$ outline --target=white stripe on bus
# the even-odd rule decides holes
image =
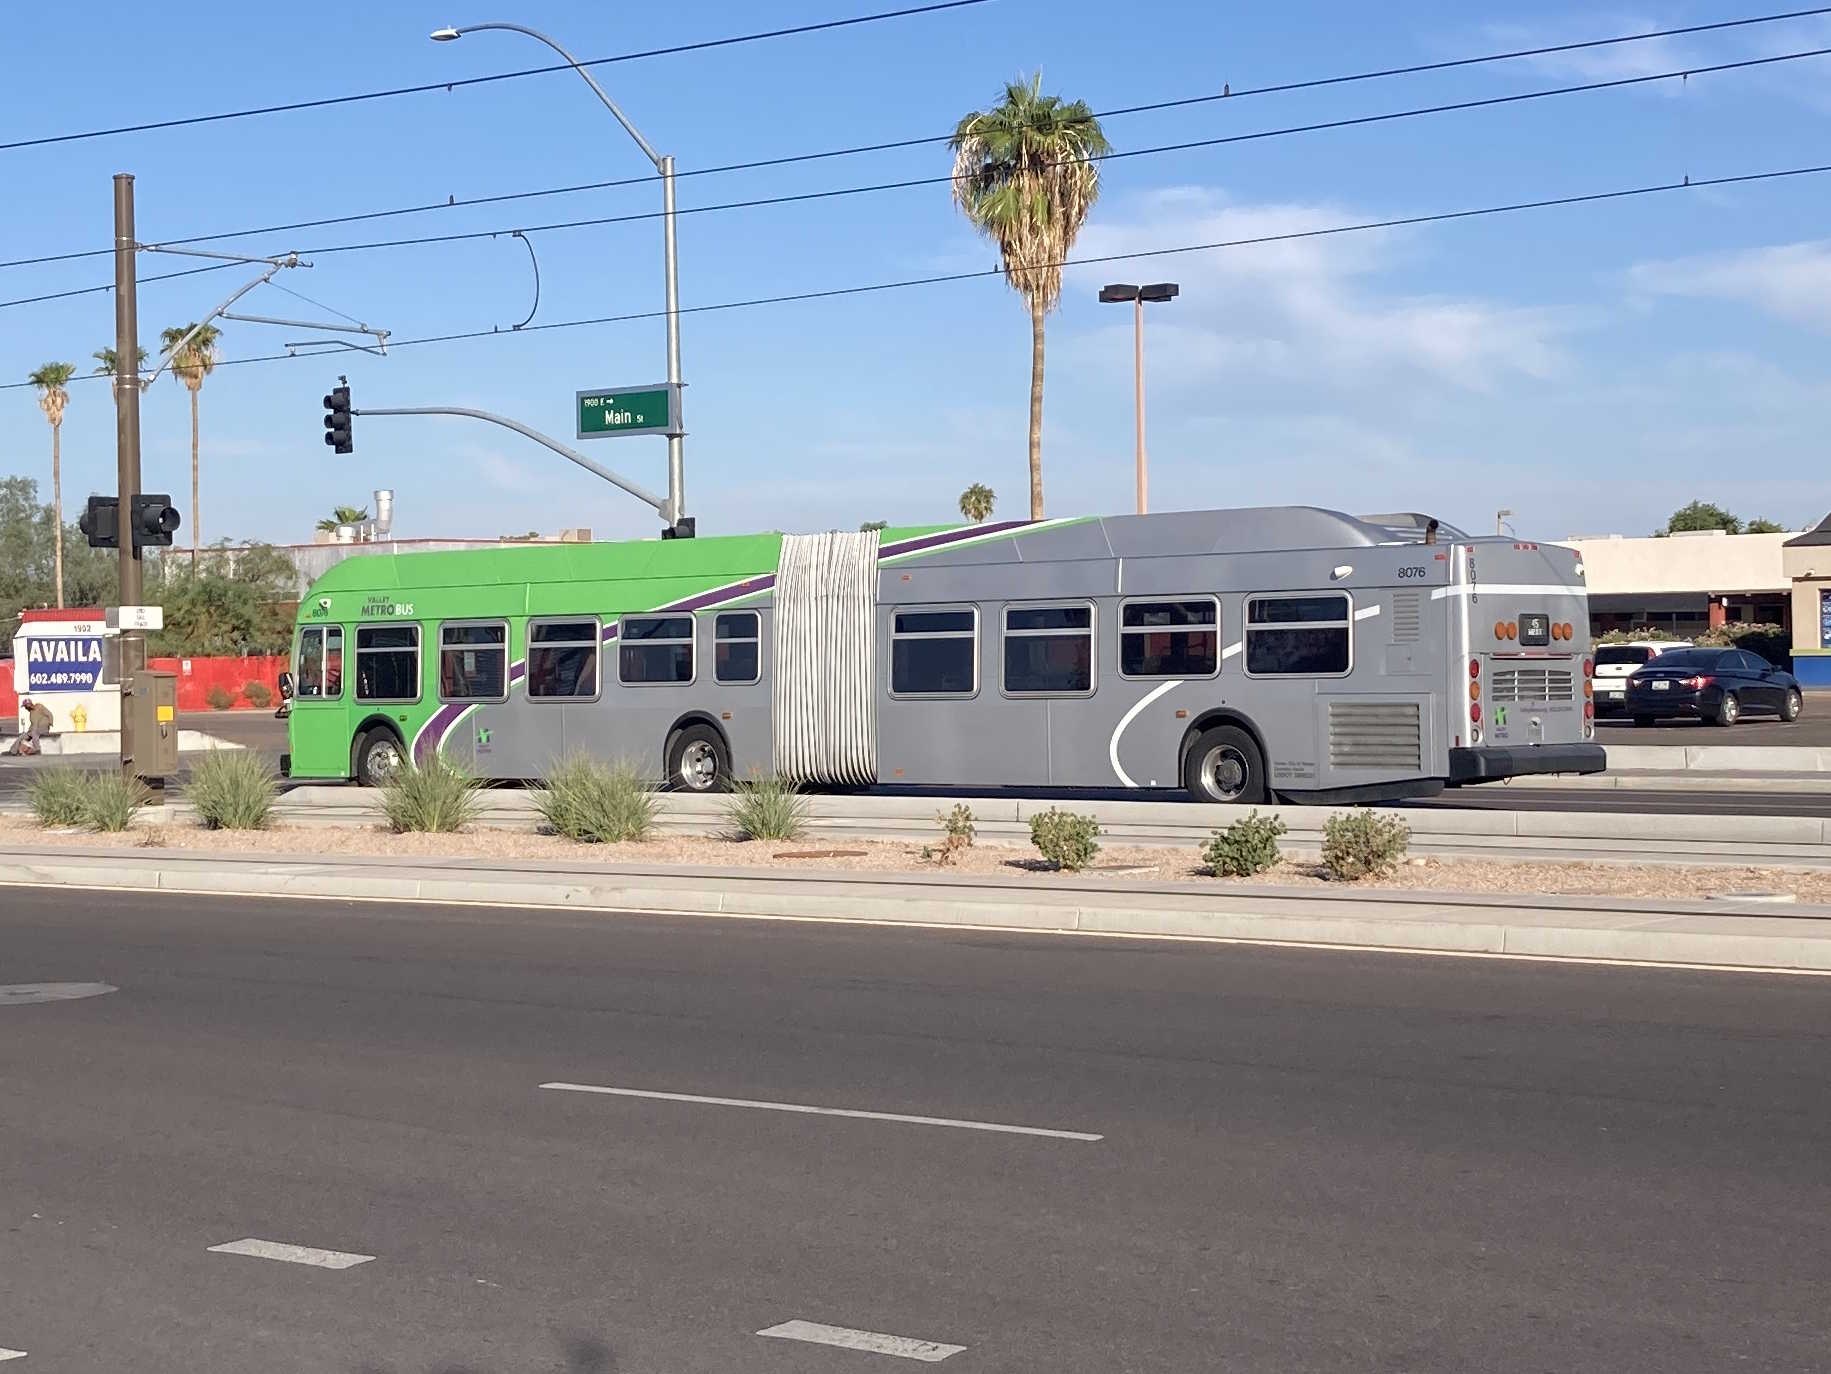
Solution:
[[[1172,679],[1161,684],[1148,693],[1132,706],[1120,719],[1109,741],[1109,757],[1113,771],[1123,785],[1129,789],[1139,786],[1124,770],[1119,761],[1118,749],[1122,734],[1133,721],[1145,708],[1171,690],[1181,684],[1183,680]]]

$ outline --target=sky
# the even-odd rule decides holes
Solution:
[[[998,253],[959,216],[944,184],[733,210],[696,207],[948,174],[942,144],[715,175],[698,168],[943,134],[1021,74],[1099,111],[1233,90],[1228,100],[1103,120],[1120,152],[1831,46],[1831,16],[1295,92],[1246,95],[1266,85],[1775,12],[1781,5],[1299,0],[1271,7],[1190,0],[992,0],[969,8],[598,67],[595,73],[653,145],[678,160],[687,504],[702,534],[948,521],[969,482],[993,487],[1001,517],[1025,514],[1029,325],[1023,302],[994,277],[737,310],[701,306],[989,269]],[[1503,507],[1522,538],[1648,532],[1694,497],[1803,528],[1831,508],[1824,437],[1831,382],[1831,174],[1071,268],[1049,328],[1043,468],[1050,516],[1126,512],[1133,503],[1132,313],[1096,300],[1106,281],[1178,281],[1181,297],[1147,311],[1149,456],[1154,509],[1313,503],[1354,512],[1420,510],[1484,531]],[[509,431],[465,419],[358,417],[352,456],[323,446],[321,395],[347,373],[358,408],[440,405],[490,409],[571,443],[575,391],[650,383],[666,375],[660,318],[523,332],[515,327],[659,311],[663,301],[659,220],[567,229],[538,226],[660,209],[653,180],[611,189],[237,238],[210,247],[308,258],[235,308],[290,319],[354,317],[405,339],[495,330],[483,339],[243,364],[320,333],[231,321],[202,397],[202,537],[299,542],[330,508],[394,489],[398,537],[483,537],[587,525],[599,539],[654,534],[649,508]],[[1109,160],[1076,257],[1144,252],[1828,162],[1831,57],[1633,87]],[[183,128],[0,151],[11,212],[0,220],[0,260],[110,246],[112,174],[135,174],[141,242],[644,175],[649,164],[575,74],[562,73]],[[103,0],[75,12],[31,7],[4,27],[0,142],[549,65],[549,50],[513,32],[431,43],[432,29],[501,19],[545,30],[585,60],[873,12],[873,0],[691,0],[646,10],[560,0],[322,3],[296,19],[228,0],[195,0],[183,13]],[[0,308],[0,383],[113,343],[111,294]],[[114,421],[106,382],[74,384],[62,441],[67,508],[114,484]],[[177,495],[190,529],[188,397],[164,376],[143,400],[145,488]],[[140,288],[142,335],[201,316],[257,270],[237,266]],[[49,479],[50,435],[30,389],[0,389],[0,471]],[[110,282],[109,259],[0,269],[0,302]],[[633,436],[576,445],[651,490],[665,487],[665,442]],[[331,254],[341,244],[492,230],[474,241]],[[204,264],[148,252],[142,276]]]

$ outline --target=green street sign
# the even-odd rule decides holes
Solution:
[[[630,435],[678,435],[683,433],[680,424],[680,388],[665,383],[626,388],[576,392],[577,439],[584,439]]]

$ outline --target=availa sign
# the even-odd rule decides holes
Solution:
[[[88,636],[32,636],[18,639],[25,648],[27,671],[26,693],[93,690],[100,681],[103,665],[102,638]]]

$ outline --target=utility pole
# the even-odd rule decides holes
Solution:
[[[138,372],[137,275],[133,175],[123,173],[114,175],[116,346],[115,396],[117,416],[117,454],[119,514],[119,606],[136,607],[142,604],[142,568],[139,544],[131,519],[141,482],[140,393]],[[121,769],[130,782],[138,775],[135,718],[129,698],[146,666],[145,632],[123,627],[119,635],[119,676],[122,693],[121,728]]]

